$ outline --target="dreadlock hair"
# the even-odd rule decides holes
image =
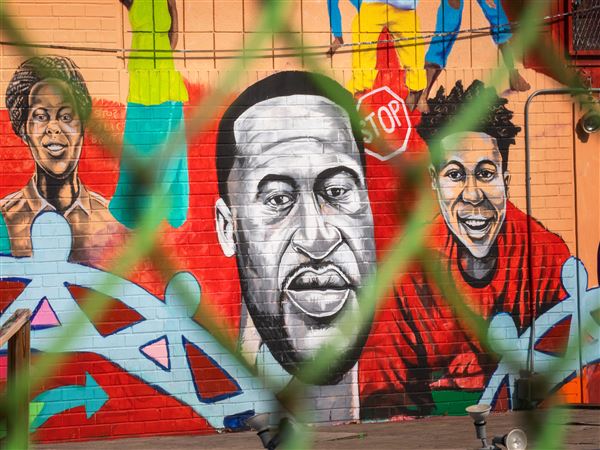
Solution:
[[[5,100],[13,130],[19,136],[24,139],[26,135],[25,128],[29,111],[29,95],[34,85],[43,80],[52,79],[63,81],[67,84],[68,89],[74,100],[74,107],[83,123],[88,119],[91,112],[92,100],[82,75],[77,66],[70,58],[62,56],[42,56],[31,58],[25,61],[18,67],[8,85]]]
[[[502,158],[502,169],[506,171],[508,163],[509,146],[515,144],[515,136],[520,132],[521,128],[512,123],[513,112],[506,108],[507,99],[498,97],[494,88],[486,88],[481,80],[475,80],[465,91],[460,80],[458,80],[448,96],[445,95],[445,89],[440,87],[435,97],[428,99],[428,103],[430,111],[422,115],[421,121],[417,128],[419,135],[429,144],[435,140],[440,140],[447,136],[439,133],[455,118],[458,111],[466,104],[483,95],[487,97],[489,105],[486,111],[481,115],[476,123],[467,129],[461,129],[461,131],[481,132],[495,138]]]

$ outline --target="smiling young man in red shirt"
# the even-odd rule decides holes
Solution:
[[[441,212],[427,229],[427,246],[440,268],[446,271],[473,311],[488,322],[497,313],[510,313],[521,333],[530,325],[532,316],[536,317],[565,297],[560,278],[562,264],[569,256],[568,248],[562,239],[516,208],[508,199],[510,175],[508,168],[508,151],[520,129],[511,122],[512,114],[505,106],[507,101],[496,96],[488,111],[471,130],[447,136],[438,135],[465,101],[481,94],[484,89],[482,82],[476,81],[465,91],[459,81],[447,97],[442,89],[429,101],[430,113],[424,114],[417,131],[428,142],[439,138],[444,154],[430,168],[432,186],[437,195]],[[482,390],[496,367],[496,362],[456,313],[421,264],[416,263],[396,282],[394,298],[380,311],[361,359],[361,409],[364,418],[385,417],[403,414],[427,414],[435,411],[432,390]],[[528,266],[531,261],[534,306],[530,302]]]

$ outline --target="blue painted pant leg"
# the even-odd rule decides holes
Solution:
[[[429,64],[434,64],[442,68],[446,68],[448,57],[452,49],[457,37],[456,33],[460,30],[464,5],[462,0],[459,9],[455,9],[449,5],[448,0],[441,0],[438,8],[435,33],[436,34],[431,41],[428,51],[425,58],[425,62]],[[437,33],[453,33],[448,35],[440,36]]]
[[[115,193],[109,205],[109,210],[118,221],[129,228],[134,228],[143,214],[150,207],[153,191],[168,196],[168,208],[163,215],[174,228],[180,226],[185,222],[189,201],[189,185],[187,161],[187,145],[185,140],[175,149],[171,149],[169,157],[156,168],[156,173],[151,175],[148,180],[142,179],[135,169],[139,164],[147,164],[160,153],[163,145],[177,132],[184,132],[183,109],[181,102],[167,102],[149,106],[128,102],[119,179]]]
[[[135,169],[137,165],[147,162],[144,156],[151,153],[152,144],[150,138],[152,134],[150,116],[152,107],[130,102],[127,106],[119,177],[115,193],[110,201],[109,208],[110,212],[120,223],[129,228],[134,228],[144,211],[148,206],[147,202],[150,189],[141,178],[141,173]],[[149,124],[151,129],[146,129]]]
[[[166,172],[166,176],[164,180],[165,188],[170,199],[170,207],[167,216],[167,221],[172,227],[177,228],[185,223],[189,206],[189,191],[190,189],[188,167],[187,144],[184,137],[183,141],[169,159]],[[182,103],[179,104],[180,117],[175,122],[181,126],[180,131],[185,137],[185,127],[184,125]]]
[[[330,27],[332,34],[336,37],[342,37],[341,13],[339,7],[339,0],[328,0],[327,3],[330,22]]]
[[[487,20],[492,28],[491,33],[494,42],[498,45],[505,43],[512,37],[508,18],[502,6],[501,0],[494,0],[496,8],[492,8],[487,4],[486,0],[477,0]]]
[[[332,33],[335,37],[342,37],[342,21],[341,14],[339,6],[339,0],[327,0],[327,4],[330,22],[330,26]],[[350,0],[350,2],[358,12],[360,8],[361,0]]]

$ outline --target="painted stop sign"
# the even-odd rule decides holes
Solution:
[[[365,151],[369,154],[383,161],[387,160],[405,151],[408,145],[412,127],[407,107],[403,99],[387,86],[382,86],[367,93],[358,99],[357,108],[361,116],[361,126],[364,137]]]

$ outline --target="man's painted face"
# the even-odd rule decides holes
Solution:
[[[342,311],[358,308],[357,291],[368,275],[374,270],[375,252],[372,215],[360,155],[352,134],[348,117],[342,109],[323,97],[297,95],[275,98],[256,104],[239,117],[234,126],[237,149],[236,160],[228,178],[229,202],[234,229],[235,247],[245,300],[255,325],[274,356],[291,373],[299,362],[309,359],[322,343],[335,332]],[[348,350],[356,358],[364,342],[363,337],[357,337]],[[356,362],[347,357],[348,363],[341,369],[344,373]]]
[[[83,126],[76,110],[73,98],[69,96],[65,97],[63,94],[70,91],[68,85],[62,81],[54,80],[53,82],[41,81],[34,85],[29,96],[29,109],[26,127],[26,138],[36,165],[49,175],[55,178],[63,179],[73,172],[79,161],[83,139]]]
[[[481,258],[487,256],[497,237],[505,218],[509,174],[502,171],[502,158],[494,139],[483,133],[468,132],[450,136],[442,140],[442,146],[445,150],[444,160],[438,169],[432,169],[432,178],[439,202],[441,212],[449,228],[474,257]]]

